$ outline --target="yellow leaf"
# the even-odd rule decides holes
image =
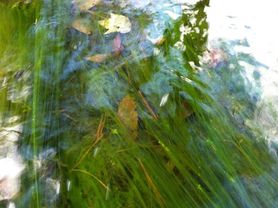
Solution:
[[[117,32],[123,33],[127,33],[131,31],[131,23],[128,17],[124,17],[126,16],[111,13],[111,17],[109,19],[105,19],[100,21],[99,22],[100,25],[107,29],[108,30],[104,33],[107,34]]]
[[[88,10],[93,7],[100,3],[102,1],[100,0],[74,0],[75,5],[76,4],[80,11],[84,11]]]
[[[101,63],[105,61],[109,56],[109,54],[95,54],[97,55],[90,56],[85,58],[86,60],[97,63]]]
[[[118,110],[118,116],[121,121],[125,127],[126,127],[133,138],[136,138],[137,136],[138,122],[138,114],[136,110],[136,103],[132,97],[131,96],[127,96],[123,98],[119,105]]]
[[[72,23],[72,27],[80,32],[84,33],[85,34],[90,35],[92,32],[92,28],[91,30],[90,24],[87,19],[84,19],[80,18],[73,21],[75,22]]]

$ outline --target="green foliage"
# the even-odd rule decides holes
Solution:
[[[240,58],[231,56],[229,60],[236,66],[236,71],[225,71],[226,65],[218,72],[203,66],[204,72],[199,71],[201,65],[200,60],[206,48],[208,25],[206,19],[205,8],[210,2],[206,0],[202,0],[184,12],[180,18],[170,22],[164,34],[164,43],[154,44],[143,36],[144,27],[152,27],[152,15],[141,13],[135,9],[127,14],[133,24],[131,34],[119,34],[125,49],[118,54],[110,50],[116,34],[103,35],[105,29],[98,27],[98,21],[108,16],[109,9],[120,12],[120,7],[108,3],[90,11],[94,17],[91,23],[94,29],[92,35],[87,35],[69,27],[76,16],[87,18],[88,13],[71,13],[71,4],[66,1],[46,1],[39,7],[36,3],[28,9],[23,9],[19,14],[24,17],[25,12],[28,16],[24,24],[18,23],[17,13],[8,13],[0,17],[12,19],[13,30],[18,30],[25,40],[14,37],[21,44],[17,47],[32,57],[31,61],[19,53],[23,61],[31,62],[32,84],[32,93],[26,105],[30,108],[24,111],[24,127],[19,148],[28,166],[26,173],[22,177],[22,190],[15,200],[19,207],[152,207],[273,207],[273,199],[266,198],[267,192],[255,192],[257,180],[261,179],[262,187],[272,192],[277,184],[274,177],[270,173],[274,162],[261,135],[255,132],[242,121],[252,118],[255,103],[249,96],[246,83],[239,73],[242,69],[237,61],[242,59],[248,62],[256,60],[241,53]],[[118,116],[118,110],[121,100],[128,95],[134,99],[139,118],[138,135],[134,137]],[[111,52],[111,59],[101,63],[92,63],[85,59],[87,55]],[[5,33],[0,30],[0,40],[7,40],[12,31]],[[9,43],[5,46],[0,45],[1,55],[8,51],[7,47],[13,44]],[[53,187],[56,180],[60,183],[58,195]],[[41,160],[42,168],[37,167],[35,162]],[[182,26],[190,28],[188,32],[181,31]],[[165,103],[160,100],[167,94]],[[28,30],[31,38],[25,37]],[[185,51],[176,43],[185,46]]]

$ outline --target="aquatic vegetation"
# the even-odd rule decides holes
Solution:
[[[245,122],[253,118],[256,103],[260,98],[260,90],[248,93],[257,86],[250,86],[243,75],[241,60],[254,65],[258,64],[255,59],[245,54],[233,55],[233,44],[223,43],[219,48],[227,55],[221,61],[213,59],[211,64],[202,64],[207,48],[207,25],[205,9],[209,4],[209,0],[202,0],[195,4],[185,6],[179,0],[172,4],[165,0],[155,8],[154,4],[158,1],[142,1],[139,6],[134,5],[136,1],[48,1],[36,2],[0,3],[0,21],[10,19],[9,25],[1,25],[0,36],[1,71],[0,76],[2,82],[7,78],[10,85],[14,83],[19,90],[28,89],[26,95],[11,99],[8,83],[0,91],[1,102],[0,107],[1,122],[13,115],[19,116],[23,131],[19,133],[18,150],[26,166],[21,179],[21,191],[12,199],[17,207],[203,207],[273,207],[276,197],[273,193],[277,184],[277,176],[271,172],[276,163],[261,132]],[[262,192],[255,191],[260,187],[264,188]],[[234,66],[229,68],[228,63]]]

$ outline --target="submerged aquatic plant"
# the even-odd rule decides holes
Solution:
[[[143,12],[138,7],[122,8],[120,3],[111,1],[99,2],[85,9],[72,9],[79,6],[68,1],[49,1],[22,2],[16,5],[9,3],[1,4],[0,19],[10,18],[12,29],[7,31],[8,26],[2,25],[0,52],[3,58],[0,67],[6,66],[0,76],[7,77],[14,75],[9,82],[16,82],[20,74],[29,73],[20,86],[29,86],[31,90],[27,96],[16,102],[9,99],[7,88],[1,89],[1,115],[10,114],[21,115],[22,130],[18,144],[19,150],[26,164],[25,172],[22,176],[21,192],[13,199],[18,207],[274,207],[274,198],[269,199],[277,183],[271,170],[275,162],[268,151],[266,142],[260,133],[243,122],[253,117],[255,101],[249,97],[246,83],[239,72],[241,69],[237,58],[231,57],[236,70],[224,71],[229,68],[223,64],[221,72],[217,72],[217,68],[210,69],[200,63],[206,48],[208,26],[205,9],[209,4],[209,0],[202,0],[182,11],[179,18],[170,19],[169,12],[155,11],[152,3],[148,3],[149,7]],[[129,23],[116,23],[129,29],[122,33],[112,24],[112,29],[103,20],[112,19],[111,11]],[[153,34],[147,28],[153,28],[162,18],[166,18],[163,33]],[[258,182],[266,190],[259,192],[254,191]],[[178,4],[170,6],[177,10],[182,6]]]

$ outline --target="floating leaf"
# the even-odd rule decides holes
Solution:
[[[84,11],[88,10],[93,7],[100,3],[102,1],[100,0],[74,0],[74,2],[77,6],[80,11]]]
[[[111,17],[108,19],[103,20],[99,21],[99,24],[108,30],[104,33],[107,34],[117,32],[123,33],[127,33],[131,31],[131,23],[128,17],[124,17],[126,16],[111,13]]]
[[[74,22],[72,23],[72,27],[80,32],[81,32],[85,34],[90,35],[92,33],[92,29],[91,29],[89,21],[86,19],[81,18],[74,20]]]
[[[90,56],[85,58],[86,60],[97,63],[101,63],[105,61],[110,55],[108,54],[95,54],[97,55]]]
[[[131,96],[127,96],[123,98],[119,105],[118,110],[118,116],[121,121],[129,131],[130,133],[133,138],[136,138],[137,134],[138,122],[138,114],[136,110],[136,103],[132,97]]]

